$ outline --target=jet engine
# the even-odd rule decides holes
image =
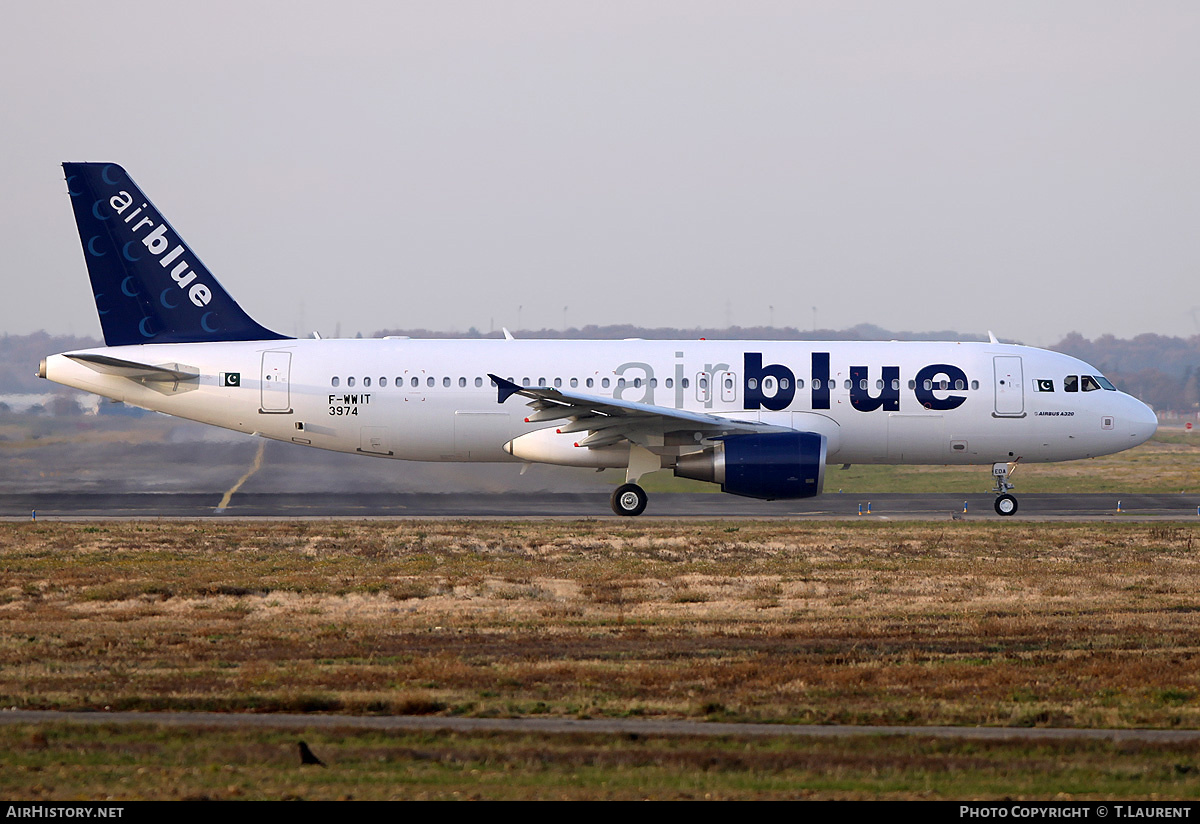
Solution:
[[[713,447],[679,456],[674,471],[676,476],[720,484],[722,491],[737,495],[768,500],[805,498],[820,494],[823,486],[827,446],[826,436],[811,432],[784,432],[782,433],[733,435],[723,437]]]

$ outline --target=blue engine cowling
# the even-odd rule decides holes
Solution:
[[[783,433],[736,435],[721,438],[714,447],[678,457],[674,473],[678,476],[721,484],[722,491],[737,495],[768,500],[805,498],[820,494],[823,488],[827,443],[824,435],[810,432],[781,432]]]

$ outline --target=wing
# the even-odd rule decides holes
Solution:
[[[626,441],[654,450],[665,446],[689,444],[698,444],[700,440],[736,434],[790,432],[790,428],[721,416],[590,395],[546,387],[522,387],[496,375],[488,373],[498,388],[498,402],[502,404],[515,394],[531,399],[527,405],[535,411],[524,420],[530,423],[569,420],[557,430],[562,433],[588,433],[576,443],[581,447],[598,448]]]

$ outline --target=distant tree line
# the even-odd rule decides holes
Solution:
[[[1200,409],[1200,334],[1187,338],[1171,337],[1150,333],[1139,335],[1131,339],[1119,339],[1106,334],[1091,341],[1076,333],[1072,333],[1050,348],[1086,361],[1101,371],[1121,389],[1140,398],[1160,412],[1193,413]]]

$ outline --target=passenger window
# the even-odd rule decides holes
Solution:
[[[419,386],[419,379],[415,376],[411,378],[411,387],[416,388]]]
[[[522,380],[522,385],[525,387],[529,387],[531,382],[529,377],[524,377]]]
[[[867,390],[867,381],[864,377],[864,379],[860,379],[859,383],[860,387],[860,390]]]
[[[379,384],[382,388],[387,386],[387,378],[385,377],[380,377],[379,380]]]
[[[340,381],[339,377],[334,376],[331,381],[331,385],[334,387],[338,387],[340,383]]]
[[[851,389],[852,383],[852,382],[848,379],[844,381],[844,388],[847,390]]]
[[[591,389],[594,385],[594,379],[592,378],[587,378],[586,381],[586,387]]]
[[[355,385],[355,378],[353,377],[348,377],[347,380],[347,386],[350,387],[354,387]]]
[[[908,383],[908,387],[910,390],[914,390],[916,386],[915,380],[910,380]]]
[[[959,379],[954,382],[954,389],[962,391],[965,387],[964,380]]]
[[[467,386],[467,381],[465,377],[460,377],[458,383],[460,388]]]
[[[974,379],[971,383],[971,389],[974,390],[978,390],[979,388],[979,381]]]
[[[797,389],[803,389],[805,384],[804,380],[799,378],[795,380]],[[780,382],[782,388],[786,390],[788,387],[788,382],[785,378]]]
[[[610,379],[606,377],[602,379],[601,384],[602,388],[608,388],[610,385]]]
[[[673,378],[668,378],[666,379],[665,380],[665,387],[669,389],[669,388],[673,388]]]
[[[900,387],[900,382],[898,378],[894,378],[891,382],[891,390],[898,391]]]
[[[435,380],[432,376],[427,378],[427,386],[430,387],[434,387],[435,385]]]
[[[570,387],[574,388],[578,387],[578,379],[576,378],[571,378],[570,381]]]
[[[618,388],[622,388],[626,386],[626,380],[623,378],[619,378],[617,381],[617,386]]]
[[[690,379],[686,378],[681,378],[681,384],[684,389],[689,388],[690,383]]]
[[[640,378],[635,378],[633,382],[634,387],[636,388],[640,388],[641,386],[642,379]]]
[[[812,388],[815,390],[820,390],[822,386],[821,380],[815,377],[812,381]]]
[[[1071,375],[1063,378],[1063,388],[1064,392],[1078,392],[1078,376]]]
[[[555,378],[554,381],[554,386],[559,389],[562,385],[562,379],[560,378]]]
[[[475,385],[477,388],[482,387],[483,383],[482,377],[476,377],[475,380]]]
[[[752,390],[757,389],[757,380],[754,378],[749,378],[747,381],[747,387]],[[764,380],[763,385],[764,391],[770,388],[770,378]]]
[[[370,377],[366,377],[363,379],[363,383],[364,387],[370,387],[371,385],[371,379]]]

